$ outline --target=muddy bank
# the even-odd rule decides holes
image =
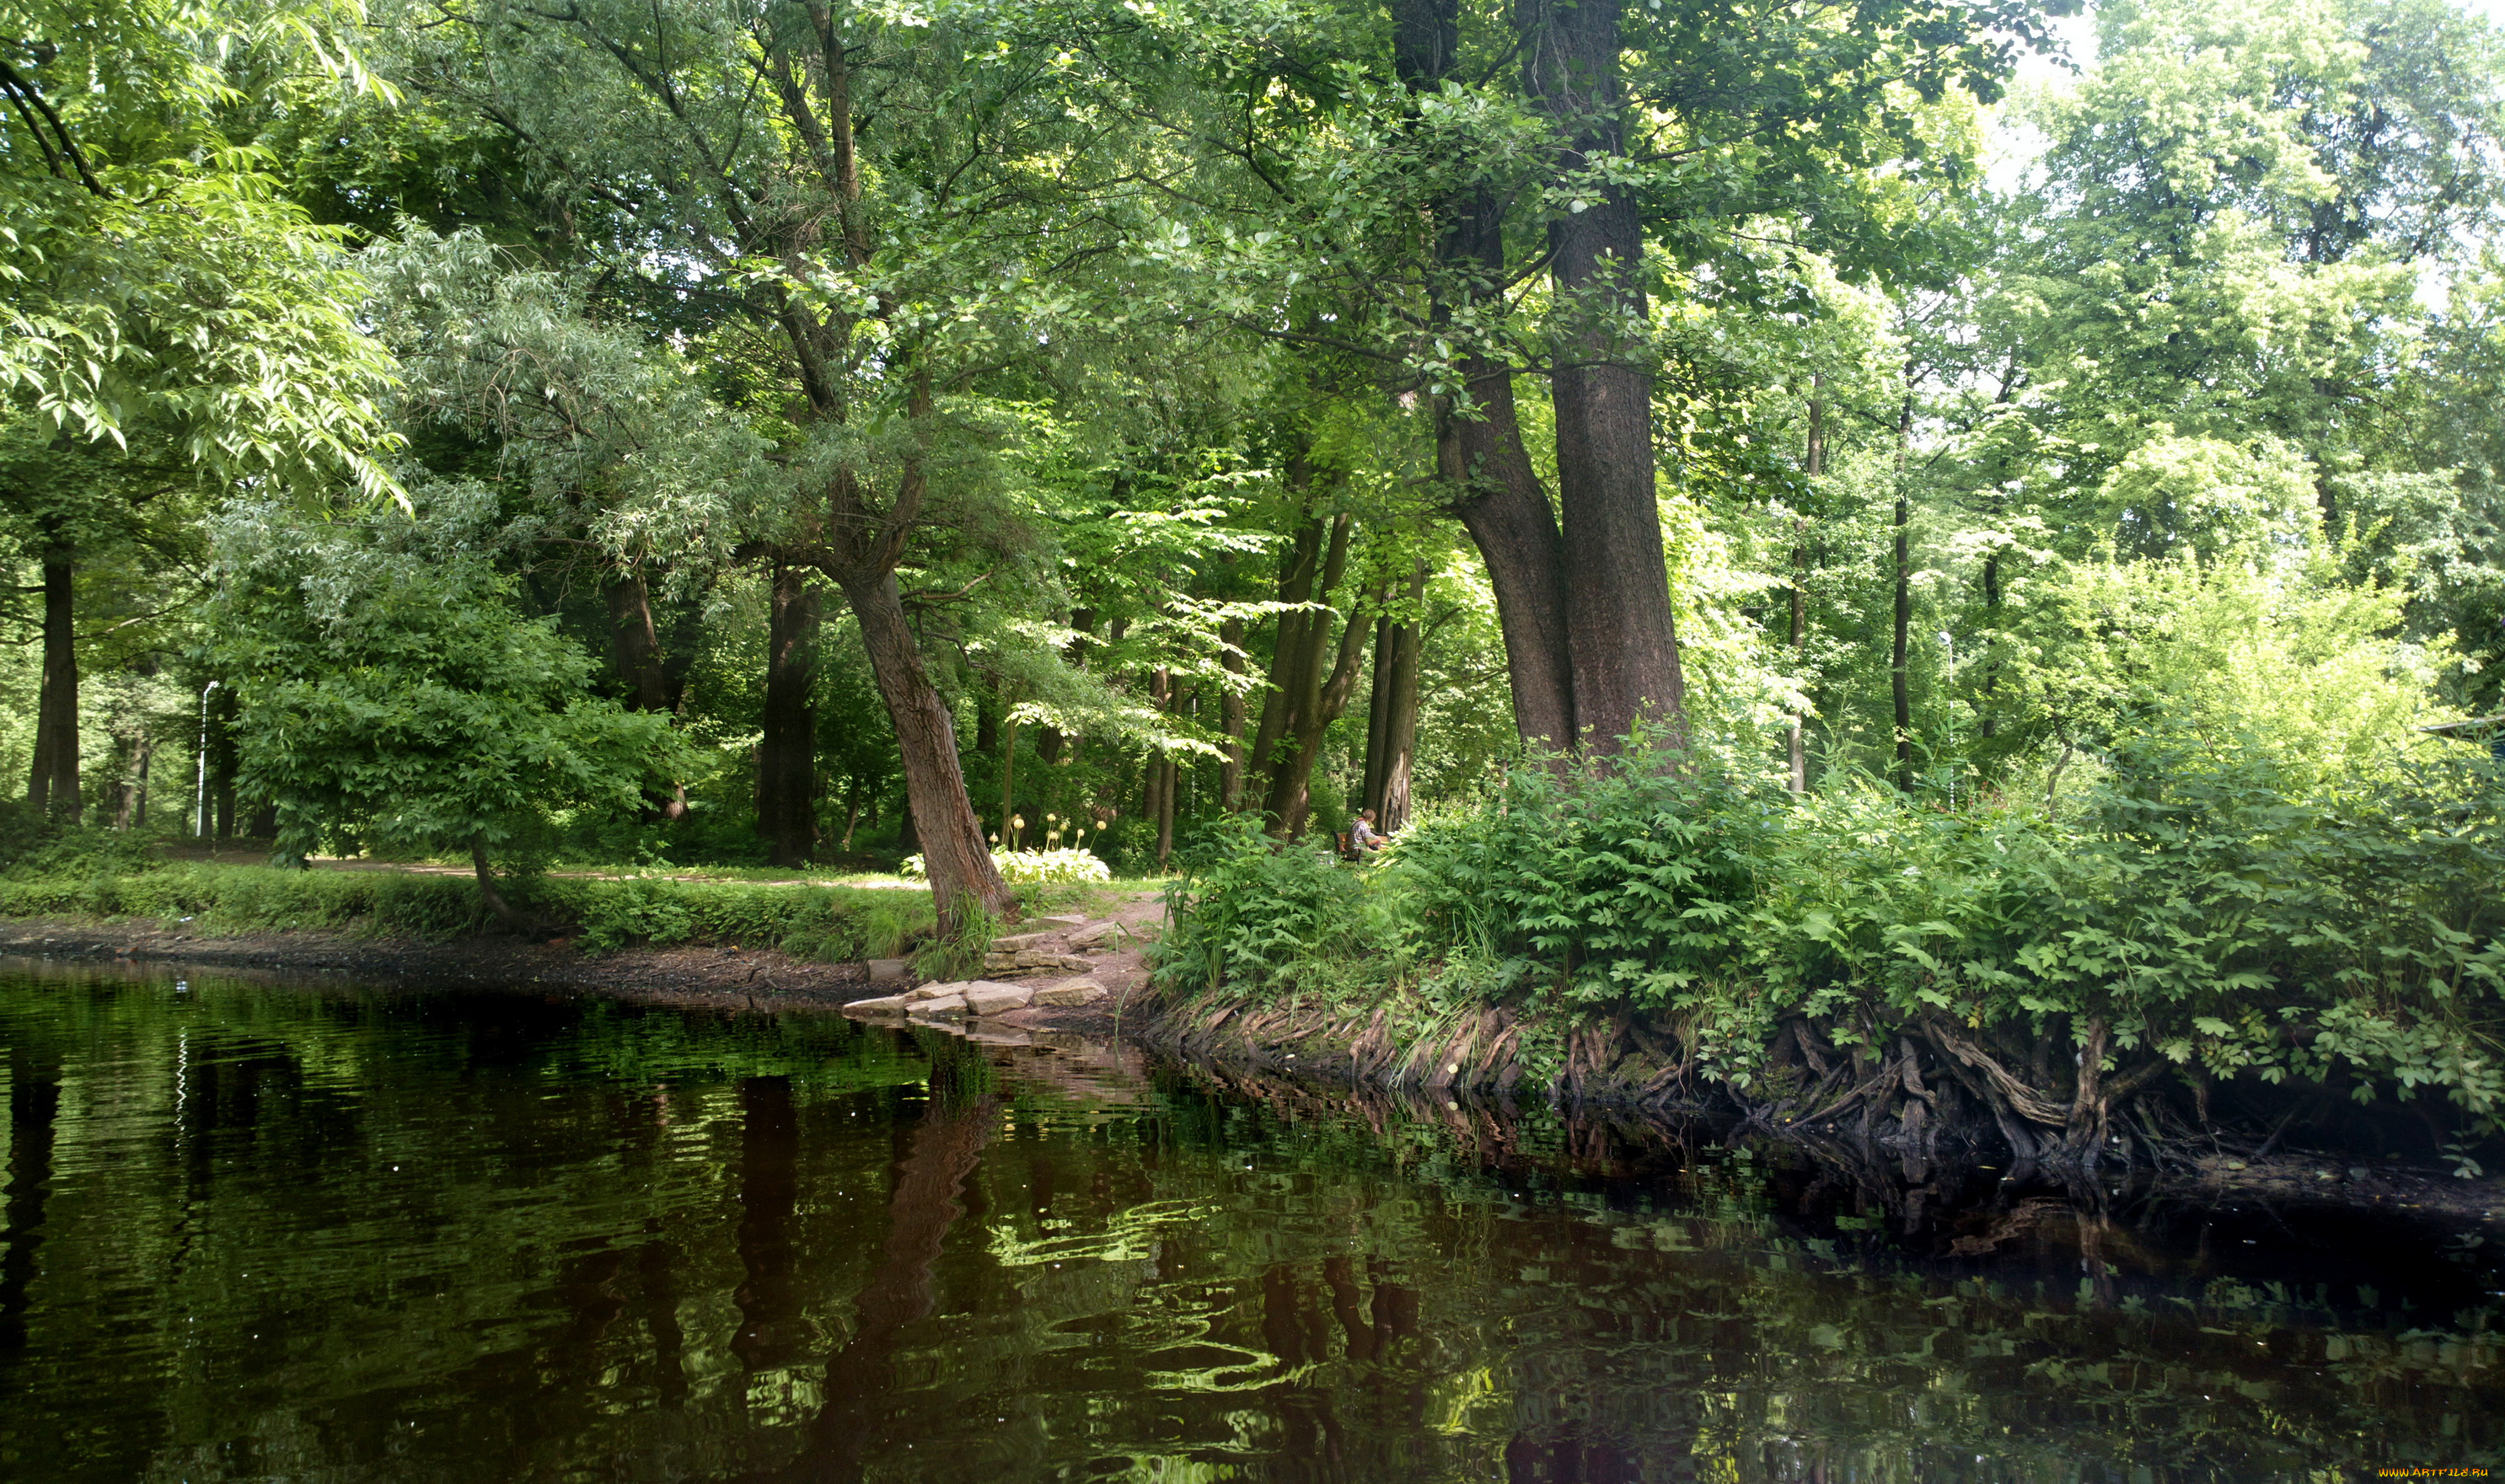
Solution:
[[[179,924],[141,920],[16,919],[0,921],[0,955],[64,964],[137,965],[274,975],[305,975],[395,987],[436,986],[595,995],[640,1004],[747,1009],[841,1008],[856,1002],[894,995],[917,982],[901,964],[890,963],[878,976],[863,962],[823,963],[746,945],[691,944],[587,954],[561,936],[535,941],[500,932],[431,940],[321,930],[221,936],[197,936]],[[1123,930],[1087,954],[1081,972],[1107,988],[1106,997],[1083,1007],[1023,1008],[989,1030],[1112,1038],[1147,986],[1140,938],[1156,910],[1154,903],[1123,901],[1103,917],[1072,922],[1075,931],[1109,922]]]

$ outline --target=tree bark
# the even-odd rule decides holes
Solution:
[[[1369,715],[1368,751],[1360,806],[1376,810],[1381,827],[1387,833],[1405,827],[1410,806],[1411,781],[1420,700],[1419,691],[1424,631],[1416,613],[1429,573],[1423,561],[1414,569],[1407,590],[1409,621],[1381,618],[1376,623],[1375,678]]]
[[[482,903],[498,922],[517,934],[530,935],[534,926],[512,906],[497,885],[482,838],[474,836],[471,846],[475,871],[479,887]]]
[[[1810,560],[1802,517],[1795,517],[1795,543],[1791,553],[1792,581],[1790,585],[1788,640],[1795,675],[1804,667],[1806,640],[1806,586]],[[1822,477],[1825,471],[1824,406],[1822,400],[1813,396],[1808,406],[1808,431],[1803,472],[1811,480]],[[1795,712],[1786,730],[1790,792],[1798,795],[1807,794],[1807,772],[1805,747],[1805,714]],[[1822,376],[1813,376],[1813,388],[1822,385]]]
[[[1425,626],[1415,620],[1396,626],[1393,668],[1391,708],[1386,726],[1387,760],[1381,777],[1381,795],[1376,804],[1382,829],[1387,834],[1406,829],[1412,801],[1412,782],[1420,706]],[[1423,596],[1426,574],[1423,564],[1411,583],[1412,605]]]
[[[1901,793],[1912,794],[1915,786],[1909,677],[1909,635],[1911,615],[1910,569],[1910,501],[1905,473],[1914,403],[1909,394],[1901,403],[1895,458],[1892,560],[1893,605],[1890,656],[1894,781]]]
[[[1650,378],[1629,339],[1644,317],[1641,223],[1634,194],[1623,186],[1605,185],[1587,209],[1560,214],[1549,226],[1557,363],[1552,372],[1569,644],[1575,726],[1584,745],[1605,755],[1641,725],[1676,746],[1684,743],[1683,683],[1668,586],[1652,458]],[[1524,70],[1527,88],[1568,139],[1557,159],[1560,176],[1579,176],[1623,152],[1619,0],[1527,0]]]
[[[1466,406],[1445,398],[1437,425],[1439,473],[1456,487],[1453,509],[1489,571],[1507,656],[1507,671],[1518,732],[1528,746],[1571,749],[1576,738],[1562,546],[1553,512],[1522,442],[1509,366],[1483,351],[1471,351],[1461,360]],[[1448,225],[1436,247],[1438,324],[1450,323],[1455,306],[1490,303],[1501,295],[1506,276],[1502,226],[1504,209],[1493,192],[1480,187],[1461,193],[1437,206]],[[1395,72],[1405,87],[1419,95],[1437,90],[1459,60],[1459,0],[1393,0]]]
[[[1386,731],[1391,706],[1391,680],[1393,655],[1395,644],[1394,619],[1388,614],[1375,620],[1372,654],[1368,667],[1369,694],[1363,771],[1358,802],[1360,807],[1380,809],[1382,771],[1387,760]]]
[[[648,586],[641,573],[629,571],[611,583],[608,593],[613,664],[626,691],[626,704],[633,710],[675,715],[684,688],[684,672],[675,678],[665,663],[650,605]],[[659,804],[661,816],[675,821],[689,812],[683,784],[673,784],[670,797]]]
[[[1276,642],[1250,764],[1254,772],[1267,771],[1294,699],[1293,676],[1303,654],[1311,614],[1291,608],[1279,614]],[[1298,528],[1283,559],[1277,601],[1283,605],[1304,604],[1315,597],[1314,583],[1323,548],[1324,528],[1322,522],[1308,517]],[[1301,478],[1298,461],[1290,461],[1290,481]]]
[[[75,551],[67,543],[56,543],[44,550],[41,563],[44,598],[41,675],[36,734],[28,796],[34,811],[74,823],[81,817],[79,709],[79,677],[75,648],[74,614]]]
[[[1016,897],[1001,876],[968,799],[950,712],[930,680],[904,611],[900,587],[891,567],[875,576],[834,574],[861,623],[864,646],[896,733],[912,813],[942,934],[958,932],[970,910],[1004,919],[1015,916]]]
[[[1301,834],[1309,805],[1308,789],[1322,733],[1344,711],[1354,687],[1367,630],[1361,611],[1349,614],[1328,674],[1323,667],[1331,637],[1331,611],[1322,609],[1283,616],[1281,652],[1273,668],[1277,688],[1264,713],[1263,730],[1272,740],[1266,754],[1256,753],[1256,767],[1266,760],[1269,775],[1263,807],[1273,831],[1289,840]],[[1344,512],[1331,519],[1317,576],[1308,562],[1302,568],[1313,579],[1305,589],[1313,601],[1325,601],[1343,577],[1353,529],[1353,518]],[[1300,547],[1319,537],[1323,524],[1316,519],[1299,536]],[[1289,628],[1288,618],[1305,620]]]
[[[814,685],[823,601],[806,569],[777,561],[772,574],[766,677],[758,767],[758,828],[768,842],[770,863],[781,867],[806,865],[817,845]]]
[[[1219,782],[1220,809],[1231,813],[1239,807],[1246,759],[1244,733],[1248,717],[1245,692],[1230,684],[1221,691],[1220,708],[1224,741]],[[1221,620],[1221,668],[1233,677],[1245,673],[1246,657],[1241,649],[1246,635],[1242,618],[1231,618]]]

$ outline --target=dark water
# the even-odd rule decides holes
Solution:
[[[2379,1464],[2494,1465],[2505,1445],[2496,1254],[2455,1234],[2370,1220],[2132,1205],[2096,1217],[2059,1196],[1934,1185],[1891,1209],[1847,1176],[1686,1135],[1429,1108],[1420,1115],[1219,1091],[1100,1057],[976,1046],[799,1015],[736,1017],[491,996],[383,994],[18,972],[0,980],[9,1112],[0,1217],[0,1475],[12,1480],[371,1481],[913,1479],[2137,1480],[2354,1477]]]

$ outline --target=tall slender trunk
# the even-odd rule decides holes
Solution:
[[[36,735],[28,795],[35,812],[76,822],[82,813],[79,748],[79,676],[75,649],[74,613],[75,551],[65,541],[46,548],[42,557],[44,607],[41,678]]]
[[[963,927],[968,909],[1005,919],[1015,915],[1016,895],[1001,877],[968,799],[950,711],[931,682],[903,608],[900,588],[891,569],[869,579],[855,573],[837,577],[861,624],[864,646],[896,733],[914,824],[943,933]]]
[[[1420,707],[1425,630],[1413,610],[1423,594],[1427,573],[1423,563],[1413,576],[1410,591],[1414,618],[1396,627],[1392,666],[1391,702],[1386,724],[1386,760],[1380,781],[1381,795],[1376,804],[1383,830],[1390,833],[1406,828],[1411,810],[1412,781]]]
[[[1391,705],[1391,683],[1396,625],[1391,616],[1386,615],[1375,619],[1369,674],[1369,690],[1363,770],[1358,802],[1360,807],[1380,809],[1382,771],[1387,760],[1386,734]]]
[[[808,570],[777,561],[772,574],[767,659],[758,769],[758,827],[768,842],[770,863],[781,867],[806,864],[817,845],[814,686],[822,599]]]
[[[1901,404],[1895,453],[1892,559],[1893,611],[1891,632],[1890,669],[1894,752],[1894,782],[1902,793],[1914,791],[1914,760],[1909,683],[1909,635],[1911,615],[1910,565],[1910,496],[1905,479],[1914,401],[1909,393]]]
[[[1809,559],[1804,517],[1796,516],[1791,562],[1788,641],[1795,675],[1804,670],[1807,630],[1805,613]],[[1808,429],[1803,473],[1813,480],[1825,473],[1824,403],[1815,395],[1808,404]],[[1794,713],[1787,728],[1787,754],[1790,791],[1797,795],[1807,794],[1807,770],[1805,745],[1805,713]],[[1813,389],[1822,386],[1822,375],[1813,375]]]
[[[1017,850],[1022,828],[1015,822],[1018,818],[1015,797],[1015,751],[1020,723],[1012,717],[1001,726],[1000,782],[1001,807],[999,831],[1004,849]]]
[[[1221,727],[1224,737],[1219,785],[1219,808],[1231,813],[1239,807],[1246,759],[1244,735],[1247,720],[1247,706],[1244,692],[1231,683],[1220,691]],[[1242,649],[1245,636],[1244,621],[1237,617],[1221,620],[1221,668],[1231,676],[1243,675],[1246,661]]]
[[[1408,619],[1382,618],[1376,623],[1375,679],[1369,713],[1368,748],[1361,806],[1376,810],[1382,828],[1388,832],[1404,827],[1409,810],[1419,705],[1424,631],[1416,614],[1429,573],[1423,561],[1414,569],[1406,591]]]
[[[1585,745],[1605,754],[1641,725],[1677,746],[1684,741],[1683,682],[1667,580],[1652,452],[1651,379],[1629,339],[1644,316],[1641,223],[1636,199],[1627,186],[1585,182],[1599,196],[1585,209],[1557,215],[1549,229],[1558,365],[1551,372],[1562,523],[1568,645],[1571,658],[1574,724]],[[1568,139],[1557,159],[1560,176],[1576,177],[1622,154],[1620,4],[1614,0],[1525,0],[1524,65],[1528,89]]]
[[[1256,772],[1267,771],[1295,699],[1294,675],[1304,656],[1307,633],[1315,616],[1292,608],[1278,615],[1277,636],[1250,765]],[[1284,557],[1276,601],[1284,605],[1303,604],[1315,598],[1314,583],[1321,560],[1325,529],[1323,522],[1309,517],[1299,526]],[[1291,463],[1290,478],[1295,478],[1295,466]]]

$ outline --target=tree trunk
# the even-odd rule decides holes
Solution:
[[[1247,706],[1244,692],[1231,684],[1222,689],[1220,702],[1221,724],[1224,739],[1219,784],[1220,809],[1231,813],[1239,807],[1246,759],[1244,734],[1247,719]],[[1245,673],[1246,657],[1241,649],[1246,635],[1242,618],[1231,618],[1221,620],[1221,667],[1232,677]]]
[[[662,662],[660,647],[649,601],[649,589],[640,572],[627,572],[618,576],[608,588],[613,664],[632,710],[664,713],[673,710],[670,684]]]
[[[1901,404],[1895,461],[1892,563],[1893,611],[1891,631],[1890,679],[1893,724],[1894,782],[1901,792],[1911,794],[1915,788],[1909,679],[1909,636],[1911,614],[1910,570],[1910,503],[1905,472],[1914,402],[1909,394]]]
[[[65,543],[46,548],[42,559],[44,604],[43,654],[37,726],[28,796],[34,811],[75,823],[82,813],[80,780],[79,686],[74,628],[74,549]]]
[[[1267,771],[1296,696],[1293,678],[1304,654],[1306,635],[1315,615],[1293,609],[1279,614],[1276,642],[1250,765],[1256,772]],[[1321,521],[1309,518],[1300,525],[1283,559],[1277,601],[1284,605],[1303,604],[1315,599],[1314,583],[1322,554],[1325,527]],[[1300,479],[1299,465],[1291,460],[1290,480]]]
[[[1016,744],[1020,724],[1012,718],[999,728],[1002,742],[999,764],[1001,804],[999,831],[1004,849],[1013,850],[1019,849],[1022,828],[1015,822],[1018,818],[1014,794],[1014,768]]]
[[[482,903],[498,922],[514,932],[527,935],[533,931],[533,925],[512,906],[497,885],[482,838],[474,836],[471,847],[475,870],[479,887]]]
[[[1437,430],[1439,473],[1457,489],[1453,509],[1488,569],[1497,603],[1518,732],[1527,745],[1570,749],[1576,743],[1562,548],[1553,512],[1520,438],[1510,367],[1484,354],[1469,353],[1461,360],[1468,406],[1440,407]],[[1471,188],[1438,204],[1448,226],[1437,247],[1437,324],[1450,323],[1453,306],[1482,303],[1500,295],[1506,278],[1501,205],[1493,191]],[[1395,71],[1405,88],[1420,95],[1437,92],[1459,60],[1459,0],[1393,0]]]
[[[758,758],[758,829],[769,843],[769,861],[780,867],[806,865],[817,844],[814,701],[814,679],[823,601],[806,569],[778,562],[773,569],[762,726]]]
[[[1328,676],[1321,674],[1322,653],[1330,636],[1326,622],[1315,623],[1307,646],[1314,652],[1311,663],[1303,667],[1305,694],[1295,703],[1282,751],[1274,758],[1264,808],[1276,834],[1290,841],[1300,837],[1307,825],[1310,806],[1309,789],[1324,731],[1344,711],[1353,693],[1369,626],[1364,610],[1371,604],[1356,602],[1343,626]]]
[[[1806,639],[1806,587],[1809,560],[1803,517],[1796,517],[1789,603],[1788,640],[1795,675],[1804,669]],[[1808,406],[1808,432],[1803,473],[1812,480],[1824,476],[1825,450],[1822,400],[1813,397]],[[1807,794],[1807,772],[1805,747],[1805,714],[1795,712],[1786,730],[1790,792],[1798,795]],[[1813,375],[1813,388],[1822,385],[1822,376]]]
[[[874,578],[835,574],[861,622],[864,643],[897,737],[912,817],[943,935],[961,930],[970,911],[1004,920],[1015,916],[1016,896],[1000,875],[967,795],[950,712],[930,680],[904,612],[900,586],[891,569]]]
[[[1382,830],[1391,834],[1406,828],[1411,810],[1412,780],[1421,699],[1420,691],[1425,627],[1415,620],[1397,626],[1393,663],[1392,697],[1386,727],[1387,760],[1381,777],[1381,796],[1376,805]],[[1422,596],[1426,575],[1423,565],[1412,581],[1412,602]]]
[[[1376,622],[1375,681],[1370,704],[1366,767],[1360,806],[1376,810],[1380,826],[1387,833],[1404,827],[1409,810],[1411,778],[1420,700],[1419,689],[1424,632],[1416,613],[1429,573],[1423,561],[1414,570],[1407,589],[1409,622],[1384,618]]]
[[[674,715],[684,688],[684,675],[675,680],[665,664],[649,602],[649,588],[640,572],[628,572],[611,584],[609,591],[613,665],[626,691],[626,704],[633,710]],[[661,816],[675,821],[689,812],[683,784],[672,784],[670,798],[659,803]]]
[[[1390,687],[1395,624],[1388,614],[1375,619],[1372,654],[1368,667],[1369,698],[1362,779],[1358,801],[1359,807],[1380,809],[1381,773],[1387,759],[1385,743],[1391,697]]]
[[[1641,220],[1631,190],[1610,184],[1586,210],[1562,214],[1549,224],[1558,363],[1551,375],[1562,522],[1567,626],[1575,725],[1585,745],[1605,754],[1641,725],[1675,746],[1684,743],[1683,684],[1668,586],[1652,458],[1650,378],[1625,330],[1644,318]],[[1560,175],[1573,177],[1623,152],[1618,0],[1527,0],[1524,70],[1528,88],[1569,140],[1558,159]]]
[[[1283,616],[1281,651],[1273,669],[1276,685],[1271,706],[1265,707],[1263,730],[1272,740],[1266,755],[1256,751],[1256,766],[1266,758],[1269,776],[1263,808],[1274,832],[1289,840],[1301,834],[1309,805],[1308,789],[1322,733],[1345,708],[1353,689],[1366,632],[1360,613],[1351,612],[1341,633],[1336,657],[1326,678],[1322,665],[1331,635],[1329,609]],[[1313,601],[1326,600],[1344,574],[1354,521],[1345,512],[1331,519],[1320,572],[1308,588]],[[1313,521],[1299,536],[1300,546],[1321,531],[1321,522]],[[1291,630],[1284,620],[1290,618],[1305,619]]]

